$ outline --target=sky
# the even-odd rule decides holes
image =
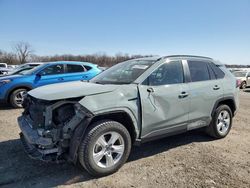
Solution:
[[[27,42],[31,44],[34,50],[35,54],[40,55],[70,54],[79,55],[102,53],[109,55],[114,55],[120,53],[147,55],[162,55],[185,54],[208,56],[227,64],[250,64],[250,0],[122,0],[25,0],[0,0],[0,49],[9,52],[13,50],[13,45],[19,41]]]

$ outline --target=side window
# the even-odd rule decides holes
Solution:
[[[213,70],[215,74],[217,79],[219,79],[224,78],[225,74],[222,70],[213,63],[210,63],[210,65]]]
[[[208,66],[207,65],[210,77],[210,80],[215,80],[216,78],[216,76],[214,72],[209,64],[210,63],[207,64]]]
[[[84,67],[80,65],[67,64],[67,73],[71,73],[84,72],[86,71]]]
[[[190,70],[191,81],[194,82],[210,80],[210,76],[208,70],[207,63],[202,61],[188,61],[189,70]]]
[[[60,74],[64,73],[64,67],[61,63],[60,65],[54,65],[47,67],[39,73],[43,76],[44,75],[49,75]]]
[[[166,63],[162,65],[153,72],[143,83],[145,85],[150,85],[154,86],[165,85],[174,84],[183,83],[184,78],[183,74],[183,70],[181,61],[171,61],[173,62]]]
[[[89,66],[84,65],[86,66],[84,66],[87,71],[88,71],[93,68]]]

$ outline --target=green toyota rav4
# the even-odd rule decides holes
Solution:
[[[225,137],[230,131],[232,124],[232,120],[238,108],[238,90],[236,79],[223,65],[207,57],[180,55],[176,56],[155,57],[135,59],[120,63],[108,69],[89,81],[80,81],[44,86],[30,91],[24,100],[24,113],[17,119],[21,130],[20,136],[25,149],[29,156],[40,160],[57,162],[64,161],[72,162],[83,167],[91,174],[95,176],[103,176],[116,172],[128,159],[132,145],[167,136],[203,127],[209,135],[217,139]]]

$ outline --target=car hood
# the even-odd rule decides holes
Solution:
[[[22,75],[5,75],[1,77],[0,80],[1,80],[12,79],[10,80],[16,79],[24,76]]]
[[[55,100],[59,100],[63,99],[74,98],[92,95],[104,93],[111,92],[117,88],[119,86],[115,85],[104,85],[92,83],[81,81],[77,81],[73,82],[70,82],[57,84],[53,84],[45,86],[39,87],[28,92],[29,95],[38,99],[46,100],[50,101]]]

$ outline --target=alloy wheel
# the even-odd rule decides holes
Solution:
[[[226,134],[230,126],[230,115],[228,111],[224,110],[220,112],[217,119],[217,128],[219,133],[223,135]]]
[[[96,165],[102,168],[109,168],[117,164],[122,157],[124,153],[125,146],[123,137],[118,133],[113,131],[111,132],[105,133],[100,136],[97,140],[94,146],[93,151],[93,158]]]

